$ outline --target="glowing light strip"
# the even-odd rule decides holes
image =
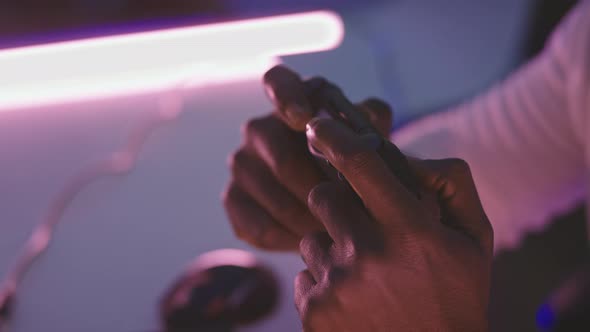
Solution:
[[[276,61],[278,56],[322,51],[334,48],[341,42],[344,32],[342,21],[337,14],[326,11],[313,12],[233,22],[163,30],[73,41],[4,50],[0,51],[0,110],[14,109],[26,106],[81,99],[147,91],[162,88],[188,80],[198,84],[215,78],[236,79],[261,73]]]

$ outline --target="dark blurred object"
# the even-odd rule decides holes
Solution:
[[[59,40],[58,35],[65,34],[63,40],[77,37],[72,33],[82,33],[82,37],[90,37],[114,30],[119,26],[121,30],[131,29],[137,25],[141,26],[150,23],[157,25],[170,25],[192,18],[214,17],[224,12],[225,8],[222,0],[169,0],[165,1],[153,0],[53,0],[46,1],[39,0],[15,0],[11,1],[0,1],[0,47],[12,47],[11,43],[33,43]]]
[[[579,0],[536,0],[533,5],[529,23],[528,36],[525,42],[524,51],[524,60],[527,60],[533,57],[541,51],[552,32],[561,20],[578,1]]]
[[[3,294],[5,295],[0,295],[1,296],[0,301],[0,332],[3,332],[3,329],[8,323],[12,314],[14,302],[14,299],[13,294]]]
[[[279,290],[277,280],[269,269],[256,260],[254,256],[246,252],[232,249],[225,249],[207,253],[199,257],[165,294],[160,303],[160,314],[163,327],[166,332],[221,331],[232,331],[235,326],[247,324],[257,321],[271,313],[278,303]]]
[[[555,219],[551,226],[538,233],[528,235],[517,250],[503,252],[496,256],[494,263],[490,307],[490,323],[492,332],[503,332],[508,331],[531,332],[539,330],[535,320],[539,314],[539,305],[545,301],[544,297],[553,290],[558,289],[564,278],[574,273],[579,266],[589,261],[586,211],[581,207],[570,213]],[[532,4],[528,30],[523,49],[524,55],[522,60],[526,61],[538,54],[543,48],[554,29],[568,12],[579,1],[575,0],[537,0]],[[590,311],[586,311],[587,315],[570,315],[555,327],[555,331],[590,331],[588,328],[577,328],[586,325],[590,316]],[[579,308],[588,308],[581,304]]]
[[[547,300],[540,308],[537,313],[537,324],[542,331],[560,332],[573,331],[590,331],[590,263],[587,263],[571,276],[565,279],[556,289],[552,291]]]
[[[537,331],[536,316],[539,305],[545,302],[547,295],[560,286],[564,279],[576,272],[583,263],[590,261],[588,249],[587,227],[584,209],[580,208],[571,213],[558,218],[548,227],[541,232],[528,235],[522,242],[520,247],[512,251],[505,251],[498,254],[494,260],[490,306],[489,312],[491,332],[504,332],[508,331],[529,332]],[[588,331],[575,329],[569,331]]]

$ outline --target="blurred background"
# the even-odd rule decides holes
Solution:
[[[282,292],[280,307],[265,321],[243,331],[300,331],[291,296],[292,278],[303,266],[296,255],[259,253],[234,239],[218,197],[229,175],[225,167],[226,156],[240,143],[239,126],[247,119],[271,110],[258,79],[243,80],[196,88],[185,94],[180,117],[153,132],[140,152],[135,170],[124,176],[102,178],[86,187],[67,209],[50,250],[37,262],[21,286],[11,331],[149,331],[158,326],[156,305],[162,292],[189,260],[205,251],[227,247],[252,250],[279,274]],[[126,0],[12,0],[0,2],[0,49],[148,30],[222,22],[323,9],[334,10],[344,21],[345,36],[340,46],[330,51],[282,57],[282,61],[305,76],[324,75],[340,85],[354,101],[377,95],[394,105],[397,126],[475,95],[501,79],[540,50],[553,27],[576,1],[554,0],[393,0],[389,1],[315,0],[219,0]],[[50,201],[71,176],[86,165],[117,150],[137,125],[155,115],[162,96],[155,93],[13,110],[0,108],[0,231],[0,275],[7,273],[20,247],[44,213]],[[561,218],[543,233],[531,234],[518,249],[501,253],[496,257],[490,317],[494,331],[535,331],[535,311],[554,287],[588,257],[583,209]]]

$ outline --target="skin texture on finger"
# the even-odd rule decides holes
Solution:
[[[308,124],[306,133],[309,141],[317,149],[343,174],[362,200],[372,216],[382,223],[390,223],[391,216],[398,216],[396,226],[408,226],[410,220],[412,225],[422,222],[422,217],[407,214],[412,211],[419,211],[418,200],[404,187],[377,153],[374,146],[370,146],[361,136],[357,135],[344,125],[336,121],[328,119],[315,119]]]
[[[310,232],[322,229],[321,225],[309,212],[307,206],[302,203],[282,185],[276,180],[271,171],[253,152],[246,149],[242,149],[234,154],[230,163],[234,181],[277,221],[287,230],[300,237]]]
[[[422,199],[414,206],[404,206],[416,211],[405,216],[394,213],[388,216],[396,224],[398,218],[406,218],[412,215],[425,219],[432,227],[421,229],[405,228],[403,235],[396,228],[383,225],[374,220],[368,222],[354,212],[341,187],[346,188],[341,182],[319,184],[310,194],[309,209],[326,227],[335,240],[330,252],[329,263],[313,262],[326,271],[320,281],[300,298],[303,327],[311,331],[486,331],[490,275],[492,256],[483,255],[480,246],[465,229],[449,227],[440,221],[435,213],[423,212],[432,208]],[[472,182],[453,181],[455,177],[464,179],[468,173],[459,161],[441,168],[445,171],[422,163],[427,170],[437,174],[429,185],[436,197],[448,202],[458,199],[461,191],[467,196],[469,191],[463,189]],[[385,244],[380,256],[368,252],[359,252],[359,248],[375,241],[375,235],[381,235]],[[481,207],[473,198],[463,197],[463,202],[475,205],[463,208],[474,212],[466,217],[475,218],[479,209],[480,222],[488,223]],[[370,224],[380,226],[377,231],[370,231]],[[343,247],[338,243],[353,243],[353,246]],[[360,211],[365,211],[357,199]],[[420,222],[409,218],[408,222]],[[358,234],[367,235],[359,239]]]
[[[331,237],[325,232],[315,232],[307,235],[301,240],[299,248],[301,256],[308,269],[313,276],[315,280],[319,282],[324,280],[326,274],[331,265],[330,253],[330,249],[333,243]]]
[[[283,66],[279,65],[272,68],[264,74],[263,80],[267,94],[279,111],[286,124],[294,130],[299,131],[304,131],[306,123],[313,117],[313,110],[309,103],[304,82],[298,74]]]
[[[458,159],[446,159],[442,160],[435,160],[411,161],[411,166],[423,186],[436,192],[443,213],[444,221],[448,226],[459,230],[471,236],[480,246],[487,255],[492,255],[493,247],[493,230],[482,206],[469,167],[465,161]]]
[[[298,248],[299,239],[286,230],[261,207],[245,192],[236,184],[232,182],[223,195],[223,200],[226,212],[236,235],[241,239],[258,248],[281,251],[290,251]]]
[[[361,103],[357,105],[358,109],[363,113],[375,128],[383,137],[389,137],[393,127],[393,112],[391,108],[388,104],[381,100],[377,98],[370,98],[365,100]]]
[[[294,298],[296,307],[301,317],[305,316],[308,309],[307,306],[309,302],[309,298],[313,295],[316,282],[313,276],[309,270],[303,270],[296,275],[294,282]]]
[[[270,169],[277,180],[302,203],[306,204],[309,191],[326,177],[319,168],[308,150],[305,135],[291,130],[276,116],[272,115],[250,121],[244,129],[247,148],[255,152],[266,164]]]
[[[308,200],[308,206],[311,212],[325,227],[328,233],[340,250],[338,253],[347,256],[357,254],[359,250],[369,250],[382,252],[384,244],[377,226],[351,191],[341,184],[333,182],[324,182],[314,188],[310,193]],[[346,260],[346,257],[338,257],[336,258]]]

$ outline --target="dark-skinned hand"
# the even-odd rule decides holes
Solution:
[[[467,163],[455,159],[431,161],[412,160],[411,165],[423,192],[422,198],[418,199],[402,186],[373,148],[342,124],[329,119],[315,119],[308,124],[307,137],[313,146],[322,152],[346,178],[353,189],[336,182],[325,182],[314,187],[308,198],[308,207],[314,217],[322,222],[327,232],[317,232],[305,236],[300,245],[300,251],[308,269],[298,274],[295,281],[295,300],[305,331],[486,331],[493,239],[492,228],[480,203]]]
[[[294,73],[283,67],[274,67],[270,72],[272,76],[278,109],[268,115],[248,121],[243,127],[243,144],[230,158],[231,178],[223,196],[224,206],[236,236],[256,247],[271,250],[296,250],[302,237],[309,232],[324,230],[323,226],[310,212],[307,206],[307,197],[313,187],[325,180],[325,176],[309,152],[304,132],[306,123],[313,117],[315,111],[310,105],[304,90],[304,81],[300,79],[292,79]],[[370,98],[357,106],[383,135],[388,135],[392,125],[392,112],[385,102]]]

